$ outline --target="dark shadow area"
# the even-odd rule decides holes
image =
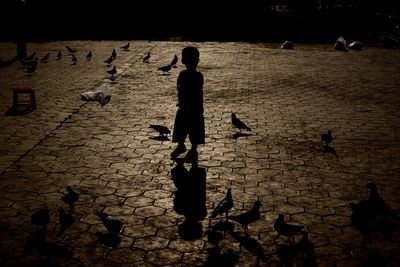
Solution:
[[[265,256],[263,248],[256,239],[250,238],[252,237],[238,235],[237,233],[233,232],[229,232],[235,240],[239,242],[240,246],[240,248],[244,248],[251,253],[256,256],[257,262],[256,266],[260,266],[260,261],[265,262],[267,260]]]
[[[121,240],[121,239],[117,234],[113,233],[107,233],[97,232],[96,235],[98,238],[99,242],[103,244],[104,246],[113,248],[114,249],[120,244]]]
[[[115,0],[111,1],[45,0],[26,0],[26,4],[17,0],[5,0],[0,3],[1,16],[0,23],[5,26],[0,37],[4,40],[16,40],[23,37],[31,41],[63,39],[138,39],[163,40],[172,38],[181,40],[260,41],[281,41],[286,40],[312,42],[325,41],[334,42],[339,35],[343,35],[347,39],[378,39],[378,33],[398,33],[393,15],[399,14],[400,6],[399,1],[380,0],[372,1],[328,1],[323,5],[323,1],[311,0],[289,0],[280,2],[265,0],[238,2],[225,0],[217,1],[206,0],[193,3],[181,0],[163,1],[131,1]]]
[[[174,195],[174,210],[179,214],[185,216],[185,221],[178,226],[178,231],[181,238],[185,240],[195,240],[201,238],[203,234],[201,223],[199,221],[203,220],[207,216],[207,211],[205,203],[206,197],[205,185],[206,173],[206,169],[193,164],[189,171],[184,167],[185,159],[175,159],[176,165],[171,171],[172,178],[176,188]]]
[[[239,139],[237,138],[251,136],[251,134],[249,133],[244,133],[238,132],[232,135],[234,136],[231,136],[235,139]]]
[[[219,266],[227,267],[231,267],[236,266],[236,265],[239,261],[239,256],[237,253],[230,249],[226,252],[221,253],[221,249],[217,247],[213,247],[215,248],[209,248],[207,249],[208,255],[207,261],[205,265],[207,267],[221,267]]]
[[[150,139],[160,141],[169,141],[171,140],[167,137],[169,136],[165,136],[162,135],[158,136],[154,136],[150,137]]]

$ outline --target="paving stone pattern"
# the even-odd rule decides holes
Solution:
[[[299,44],[292,50],[281,50],[278,43],[258,44],[243,43],[130,41],[129,52],[119,48],[128,41],[59,41],[40,43],[28,43],[28,54],[34,51],[41,57],[50,52],[49,63],[39,63],[35,74],[28,76],[19,62],[0,70],[0,220],[0,266],[39,266],[50,263],[62,266],[202,266],[211,262],[211,245],[203,233],[224,217],[199,219],[201,233],[197,235],[188,218],[176,211],[178,185],[170,172],[176,165],[168,156],[176,146],[169,140],[156,140],[157,134],[148,124],[163,124],[172,129],[176,108],[176,79],[183,66],[181,62],[165,76],[156,68],[169,64],[175,54],[180,58],[182,48],[190,44],[198,46],[201,53],[199,69],[205,77],[204,92],[206,143],[199,148],[199,167],[206,169],[206,185],[192,188],[184,200],[189,203],[194,195],[205,195],[206,212],[211,212],[231,186],[234,203],[230,215],[247,211],[258,198],[261,202],[261,219],[249,226],[249,236],[262,247],[266,259],[260,262],[260,266],[282,266],[276,254],[276,245],[286,242],[284,236],[275,241],[276,233],[272,225],[278,213],[283,213],[287,221],[304,225],[314,246],[318,266],[362,266],[372,254],[383,257],[388,254],[388,266],[396,266],[400,259],[400,232],[395,230],[392,243],[377,235],[372,235],[372,245],[367,249],[362,246],[362,235],[351,225],[349,204],[368,197],[366,183],[375,181],[382,197],[395,211],[400,212],[399,182],[400,168],[400,63],[400,50],[391,50],[368,44],[363,51],[335,52],[332,44],[305,45]],[[71,247],[70,254],[42,256],[36,249],[25,250],[25,244],[37,229],[31,222],[31,214],[44,204],[50,208],[50,221],[46,229],[46,239]],[[12,88],[19,85],[32,86],[36,92],[37,109],[27,115],[6,117],[4,113],[12,104]],[[125,225],[120,235],[121,241],[114,249],[100,242],[95,232],[106,232],[95,212],[104,211],[121,219]],[[60,200],[68,184],[81,194],[72,212],[76,222],[62,234],[56,235],[59,228],[57,209],[69,207]],[[238,256],[237,266],[255,266],[258,258],[227,233],[220,244],[221,252],[230,252]],[[98,103],[80,101],[80,94],[104,83],[109,83],[112,89],[112,100],[102,108]],[[230,112],[235,112],[252,130],[248,135],[239,137],[230,122]],[[337,152],[338,158],[324,151],[319,135],[331,128],[334,139],[331,145]],[[113,63],[118,69],[116,81],[110,81],[105,62],[114,47],[117,51],[117,58]],[[0,55],[3,60],[15,56],[15,43],[0,43]],[[64,45],[77,49],[78,63],[73,65]],[[142,63],[142,56],[151,50],[150,64]],[[242,227],[235,222],[235,233],[244,237]],[[92,61],[85,61],[84,57],[90,49],[94,55]],[[63,52],[63,58],[57,62],[54,57],[59,49]],[[305,266],[299,259],[296,266]]]

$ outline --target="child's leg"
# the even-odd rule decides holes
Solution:
[[[196,162],[198,160],[197,143],[192,143],[192,146],[188,153],[187,153],[185,158],[187,159],[185,160],[192,162]]]
[[[185,146],[184,142],[179,141],[178,144],[178,145],[174,151],[170,154],[171,158],[175,158],[186,151],[186,146]]]

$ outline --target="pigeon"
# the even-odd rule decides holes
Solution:
[[[128,51],[130,45],[129,41],[126,45],[120,47],[125,51]]]
[[[104,226],[105,226],[109,233],[118,234],[121,232],[123,225],[122,221],[118,218],[112,216],[104,212],[100,212],[102,213],[97,213],[97,215],[101,220]]]
[[[251,129],[244,123],[238,118],[237,117],[235,113],[232,113],[231,116],[231,122],[233,126],[233,127],[238,128],[241,133],[241,129],[245,129],[249,131],[251,131]]]
[[[332,154],[333,155],[337,158],[338,158],[338,156],[336,150],[332,147],[328,145],[324,145],[323,147],[325,152],[328,153]]]
[[[226,196],[223,198],[212,212],[209,218],[214,218],[220,214],[226,213],[226,217],[228,220],[228,214],[229,210],[231,210],[233,206],[233,200],[231,192],[231,188],[228,188],[228,190]]]
[[[347,51],[346,44],[346,40],[341,36],[340,36],[335,43],[334,49],[340,51],[348,52]]]
[[[60,60],[62,58],[62,54],[60,50],[59,51],[57,54],[57,59],[55,60]]]
[[[143,58],[143,62],[149,63],[149,60],[151,56],[150,57],[150,52],[148,52]]]
[[[261,205],[261,202],[257,200],[257,201],[254,202],[252,209],[244,213],[238,215],[228,216],[228,218],[233,220],[241,224],[244,228],[245,233],[247,234],[248,229],[248,225],[255,222],[260,219],[260,214],[259,210]]]
[[[175,68],[176,68],[176,65],[178,61],[178,58],[176,54],[172,60],[170,65]]]
[[[66,189],[69,192],[62,197],[62,201],[69,205],[70,209],[70,211],[77,200],[78,202],[79,197],[79,193],[75,192],[71,186],[67,186]]]
[[[290,41],[283,41],[285,42],[281,45],[281,49],[293,49],[294,46],[292,42]]]
[[[50,55],[50,53],[47,53],[41,60],[42,63],[47,63]]]
[[[296,233],[301,231],[301,230],[305,227],[301,225],[297,225],[286,223],[284,220],[284,215],[280,213],[274,223],[274,228],[278,233],[277,237],[275,239],[279,238],[280,235],[283,235],[288,237],[289,239],[295,235]]]
[[[115,60],[117,56],[116,50],[114,48],[111,55],[111,57],[114,61]]]
[[[34,58],[36,59],[34,60],[28,64],[28,67],[25,72],[27,72],[31,73],[36,71],[37,64],[38,62],[38,58]]]
[[[77,57],[73,54],[72,55],[72,59],[73,63],[70,65],[76,65],[77,61]]]
[[[162,136],[164,136],[170,134],[171,132],[168,128],[168,127],[161,125],[154,125],[152,124],[148,127],[154,129],[156,131]]]
[[[50,219],[50,213],[48,208],[47,205],[45,205],[42,207],[37,211],[31,215],[31,223],[39,227],[39,226],[46,225],[49,223]]]
[[[75,220],[74,219],[72,215],[68,213],[66,213],[64,209],[60,208],[59,210],[58,208],[59,215],[60,229],[58,233],[58,235],[62,234],[65,230],[73,224]]]
[[[171,65],[167,65],[165,66],[160,67],[157,69],[163,72],[163,74],[164,74],[170,71],[171,69]]]
[[[368,200],[370,204],[372,211],[377,216],[386,216],[396,220],[399,221],[400,219],[399,215],[387,205],[387,204],[378,193],[376,184],[374,183],[369,183],[368,182],[367,187],[370,191],[369,199]]]
[[[114,65],[113,68],[111,70],[107,70],[107,73],[112,75],[111,76],[111,77],[115,77],[114,76],[117,72],[116,68]]]
[[[106,66],[110,66],[113,60],[113,58],[111,55],[107,60],[103,61],[109,65]]]
[[[328,144],[331,143],[333,139],[332,134],[332,130],[329,130],[325,133],[323,133],[319,136],[321,136],[321,141],[326,143],[326,145],[330,145]]]
[[[89,61],[90,61],[92,57],[92,53],[90,50],[86,56],[86,60]]]
[[[350,43],[348,47],[351,50],[362,50],[363,45],[360,41],[356,41],[351,43]]]
[[[77,52],[77,50],[70,48],[72,47],[66,46],[65,46],[69,53],[72,54]]]

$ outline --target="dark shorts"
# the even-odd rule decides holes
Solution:
[[[183,143],[188,135],[189,139],[192,144],[205,144],[205,131],[204,116],[202,113],[192,114],[194,113],[189,114],[185,114],[181,109],[178,109],[176,114],[173,132],[173,137],[172,142]]]

